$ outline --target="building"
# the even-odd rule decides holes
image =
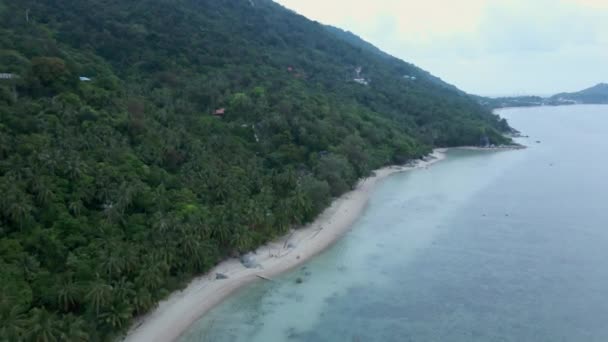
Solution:
[[[225,114],[225,108],[218,108],[220,109],[216,109],[212,114],[212,115],[220,117],[223,117]]]
[[[18,77],[17,75],[10,73],[0,73],[0,79],[14,79]]]
[[[357,83],[364,85],[369,85],[369,81],[363,78],[356,78],[353,80]]]
[[[87,77],[81,76],[80,75],[79,80],[83,82],[87,82],[91,81],[91,79]]]

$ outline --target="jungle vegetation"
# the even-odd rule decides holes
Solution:
[[[125,331],[134,317],[152,309],[157,302],[221,260],[249,250],[315,218],[333,199],[351,188],[375,168],[419,158],[438,146],[471,145],[488,136],[496,144],[508,141],[500,134],[509,130],[508,123],[477,104],[474,100],[407,62],[372,51],[268,0],[0,0],[0,101],[0,341],[110,341]],[[353,81],[358,77],[366,79],[367,85]]]

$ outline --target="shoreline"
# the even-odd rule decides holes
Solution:
[[[393,174],[427,167],[446,158],[447,148],[437,148],[429,155],[413,164],[402,166],[389,166],[374,171],[372,176],[359,181],[356,188],[338,198],[311,223],[299,229],[293,229],[286,235],[256,249],[254,254],[259,267],[246,269],[238,258],[232,258],[221,262],[205,274],[195,278],[183,290],[173,293],[149,313],[137,319],[123,338],[123,342],[156,342],[175,341],[194,323],[229,296],[246,285],[258,280],[267,279],[295,268],[322,252],[332,245],[350,229],[365,208],[369,198],[377,183]],[[218,273],[225,275],[227,279],[215,279]]]
[[[456,147],[450,148],[453,149],[469,150],[480,151],[501,151],[516,150],[525,149],[528,147],[527,146],[519,144],[514,144],[512,145],[503,145],[488,147],[468,146]],[[514,138],[518,138],[520,137],[516,137]]]

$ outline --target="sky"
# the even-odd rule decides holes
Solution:
[[[493,96],[514,95],[549,95],[564,91],[577,91],[602,82],[608,83],[608,0],[274,0],[279,3],[313,20],[351,31],[385,51],[422,68],[470,93]]]

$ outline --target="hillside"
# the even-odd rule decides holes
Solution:
[[[377,47],[361,38],[353,33],[330,25],[325,25],[326,30],[340,39],[352,45],[353,46],[361,49],[378,55],[379,56],[384,57],[390,60],[395,58],[381,50]]]
[[[445,82],[427,71],[421,69],[412,64],[403,61],[386,53],[370,43],[364,40],[360,37],[349,31],[346,31],[332,26],[326,25],[325,27],[330,33],[354,46],[375,54],[386,59],[385,61],[388,65],[392,65],[396,68],[402,68],[408,71],[408,74],[403,75],[404,78],[412,80],[423,78],[426,82],[431,82],[438,86],[446,88],[462,95],[466,94],[454,86]]]
[[[507,141],[500,133],[509,130],[508,124],[461,92],[439,84],[408,63],[376,54],[328,32],[326,28],[267,0],[31,0],[0,2],[0,193],[0,340],[110,341],[128,327],[133,317],[149,311],[158,301],[222,259],[247,251],[312,219],[335,197],[345,192],[376,168],[421,157],[435,146],[472,145],[487,137],[496,144]]]

